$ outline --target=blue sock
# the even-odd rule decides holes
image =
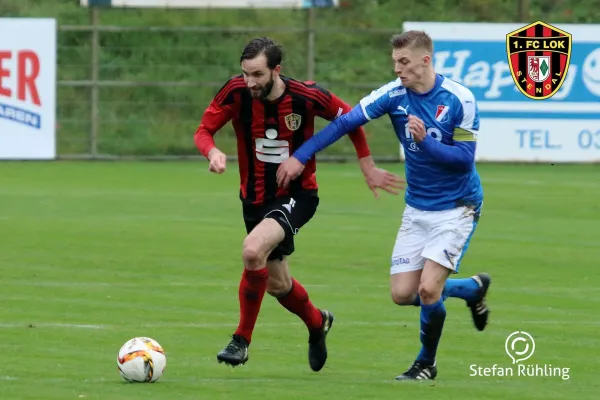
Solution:
[[[417,358],[418,361],[428,364],[435,364],[436,354],[446,315],[446,310],[443,302],[441,299],[430,305],[421,305],[420,324],[420,338],[422,345],[421,350]]]
[[[447,279],[441,295],[441,300],[444,301],[449,297],[460,298],[468,302],[472,302],[479,299],[479,293],[478,295],[479,286],[473,278],[466,278],[462,279]],[[421,306],[420,297],[417,293],[412,305],[417,306]]]
[[[445,284],[444,290],[442,296],[459,298],[469,302],[477,301],[479,298],[479,286],[477,282],[472,278],[466,278],[462,279],[448,279]]]

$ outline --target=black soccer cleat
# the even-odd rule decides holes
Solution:
[[[308,354],[309,364],[312,370],[316,372],[320,371],[325,364],[328,356],[326,344],[326,337],[334,321],[334,317],[332,313],[326,310],[320,310],[323,322],[320,328],[309,332],[309,347]]]
[[[244,338],[238,335],[234,334],[229,344],[221,351],[217,355],[217,359],[219,363],[224,363],[228,365],[234,366],[241,365],[245,364],[248,360],[248,344]]]
[[[486,303],[486,296],[491,283],[491,279],[489,275],[485,273],[480,273],[471,277],[476,281],[479,286],[478,292],[479,296],[478,300],[467,304],[471,311],[473,322],[478,331],[483,331],[487,324],[490,312]]]
[[[400,375],[396,377],[396,380],[434,380],[437,375],[437,368],[435,365],[435,363],[430,365],[419,361],[415,361],[412,365],[407,371]]]

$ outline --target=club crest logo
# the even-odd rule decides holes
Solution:
[[[438,105],[435,117],[436,121],[441,122],[445,122],[448,118],[449,106],[443,105]]]
[[[285,116],[285,122],[288,129],[292,131],[295,131],[300,128],[301,123],[302,119],[301,115],[294,113]]]
[[[525,96],[535,100],[542,100],[552,97],[561,87],[567,74],[569,65],[572,46],[572,35],[542,21],[538,21],[507,34],[506,39],[508,61],[513,79],[516,85]]]

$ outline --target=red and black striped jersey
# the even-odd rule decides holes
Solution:
[[[307,163],[301,176],[286,189],[278,188],[276,181],[276,172],[280,164],[314,134],[314,119],[318,116],[330,121],[341,115],[350,111],[351,107],[332,93],[312,82],[301,82],[287,77],[281,76],[285,84],[285,91],[278,99],[271,101],[252,98],[242,75],[231,79],[221,88],[205,111],[200,124],[195,134],[195,143],[201,153],[206,157],[215,144],[213,137],[227,122],[231,121],[236,134],[240,179],[240,197],[245,204],[261,205],[266,204],[281,196],[294,195],[301,191],[316,191],[318,187],[316,177],[316,162],[314,157]],[[370,154],[363,129],[360,128],[349,134],[360,159]]]

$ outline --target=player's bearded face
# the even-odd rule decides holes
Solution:
[[[268,81],[264,84],[256,83],[255,87],[249,88],[251,95],[256,98],[266,99],[270,93],[274,85],[274,80],[273,71],[269,71],[269,73],[265,75],[268,76]]]
[[[254,59],[248,60],[244,60],[242,63],[242,69],[244,74],[244,78],[251,96],[254,98],[266,99],[270,93],[274,85],[275,81],[274,71],[267,67],[267,61],[265,55],[260,55]]]

